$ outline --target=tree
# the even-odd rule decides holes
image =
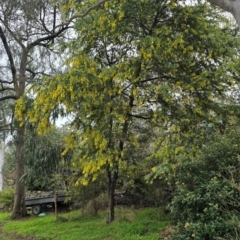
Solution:
[[[211,139],[205,142],[205,146],[199,153],[195,161],[189,160],[179,164],[176,170],[176,181],[178,182],[174,196],[170,206],[170,216],[172,224],[176,226],[176,230],[171,239],[216,239],[239,239],[240,234],[239,229],[239,219],[240,213],[239,209],[240,197],[239,184],[240,180],[239,175],[239,166],[240,161],[239,156],[239,127],[228,129],[228,133],[223,135],[217,134],[213,134]]]
[[[57,196],[58,191],[67,193],[67,189],[65,183],[69,177],[69,166],[71,155],[70,153],[62,157],[62,152],[64,148],[64,140],[66,133],[67,129],[57,128],[52,128],[50,132],[46,135],[42,136],[38,136],[30,124],[26,125],[24,152],[24,158],[25,174],[23,175],[21,180],[24,184],[28,193],[32,191],[47,191],[52,192],[53,196]],[[15,150],[12,145],[7,148],[6,155],[6,160],[4,164],[4,172],[3,170],[6,185],[14,186],[16,182],[13,176],[15,172],[14,164],[14,160]],[[57,205],[55,205],[56,217],[58,217],[57,210]]]
[[[53,66],[51,54],[56,49],[53,40],[63,38],[66,31],[73,26],[73,23],[76,18],[85,16],[92,10],[100,6],[104,1],[99,2],[83,9],[83,13],[79,14],[70,10],[71,6],[67,5],[64,1],[35,1],[21,0],[7,1],[3,0],[1,5],[0,12],[0,28],[1,48],[6,60],[1,68],[5,70],[1,84],[1,92],[6,91],[10,92],[0,99],[2,101],[6,101],[10,99],[17,100],[24,94],[27,87],[39,76],[51,73],[49,66]],[[25,128],[23,123],[16,122],[16,175],[15,197],[12,215],[12,219],[22,216],[26,214],[26,210],[24,202],[24,188],[23,184],[20,180],[24,173],[23,155],[24,141],[24,136]],[[51,64],[46,64],[47,60],[48,55]],[[44,57],[45,64],[42,62]]]
[[[26,132],[24,161],[27,169],[24,177],[24,181],[29,190],[36,188],[53,188],[53,184],[51,183],[53,179],[53,175],[58,173],[62,171],[62,177],[64,174],[64,163],[69,162],[69,155],[67,155],[68,159],[62,157],[62,152],[64,148],[64,139],[67,132],[66,129],[58,128],[52,128],[48,134],[40,136],[36,134],[33,127],[30,132],[28,128]],[[67,163],[66,166],[67,169]]]
[[[226,11],[232,14],[236,21],[239,27],[240,27],[240,1],[238,0],[209,0],[207,1],[219,7],[225,11]]]
[[[31,58],[38,59],[33,54],[38,54],[37,47],[41,47],[45,48],[49,47],[52,42],[52,40],[64,32],[68,28],[65,26],[56,26],[57,7],[52,6],[50,2],[40,2],[30,2],[32,3],[21,1],[4,1],[1,7],[1,14],[0,18],[1,22],[0,31],[0,36],[7,61],[4,67],[6,69],[5,78],[2,82],[2,91],[7,90],[10,92],[2,100],[6,100],[10,99],[17,100],[23,95],[28,84],[35,79],[36,75],[41,74],[41,70],[32,62]],[[23,184],[20,180],[24,173],[23,155],[24,137],[24,124],[20,125],[17,122],[16,127],[16,167],[16,180],[14,205],[12,215],[13,219],[27,213],[24,205],[24,188]],[[46,10],[50,7],[56,10],[51,14]],[[48,28],[49,23],[49,18],[51,18],[50,22],[55,23]]]
[[[142,124],[143,127],[152,128],[161,133],[169,129],[174,132],[180,131],[185,132],[191,131],[198,123],[207,118],[214,122],[214,115],[219,115],[222,109],[216,99],[221,99],[226,85],[234,84],[234,77],[229,75],[230,67],[234,67],[234,57],[237,53],[236,43],[230,28],[226,28],[227,22],[220,27],[217,14],[210,9],[204,4],[196,6],[182,6],[172,1],[168,3],[164,1],[116,1],[106,2],[104,7],[76,23],[76,28],[81,36],[68,47],[75,50],[67,63],[69,67],[67,73],[63,75],[57,75],[54,79],[46,78],[44,84],[35,88],[37,96],[32,110],[26,113],[32,122],[38,124],[38,132],[45,132],[50,125],[53,115],[63,113],[72,115],[72,133],[67,139],[66,153],[69,149],[80,148],[79,162],[83,175],[79,182],[86,184],[91,179],[96,180],[100,170],[105,169],[107,173],[109,200],[109,222],[114,221],[114,192],[119,173],[119,169],[123,165],[131,164],[131,157],[129,149],[138,149],[139,139],[142,134],[141,130],[136,134],[136,126]],[[19,119],[27,116],[20,113],[24,106],[19,105]]]
[[[32,127],[30,126],[31,131],[28,130],[26,133],[25,148],[24,162],[26,167],[26,172],[23,178],[23,180],[28,190],[41,189],[44,191],[51,191],[55,199],[55,210],[56,218],[58,218],[57,201],[57,194],[64,191],[67,195],[67,188],[66,183],[70,173],[69,168],[71,156],[70,152],[63,157],[62,152],[64,148],[64,140],[66,133],[66,129],[53,128],[49,133],[43,136],[38,136]]]

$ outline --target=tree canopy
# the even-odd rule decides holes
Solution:
[[[140,0],[126,1],[115,0],[105,2],[103,7],[94,12],[90,12],[84,19],[79,19],[76,23],[75,28],[78,34],[77,40],[67,44],[71,57],[66,60],[66,72],[50,78],[46,77],[41,85],[35,84],[31,90],[36,94],[33,108],[24,115],[26,107],[23,97],[18,100],[16,108],[18,119],[23,122],[27,116],[31,122],[37,124],[39,133],[45,133],[51,125],[51,120],[57,116],[69,114],[72,120],[72,133],[65,138],[67,146],[63,154],[69,150],[79,148],[79,162],[81,166],[83,175],[79,182],[86,185],[89,180],[96,180],[100,169],[106,169],[111,191],[113,192],[116,184],[119,168],[130,163],[129,148],[144,152],[144,149],[139,149],[139,140],[145,129],[150,128],[159,134],[158,145],[163,141],[169,141],[163,136],[180,133],[189,134],[204,120],[210,123],[218,123],[219,117],[225,114],[224,102],[227,90],[232,88],[235,83],[238,59],[238,41],[235,37],[235,29],[228,20],[204,3],[192,6],[180,4],[175,1],[161,1]],[[165,157],[169,159],[169,151],[165,150]],[[112,215],[109,221],[114,220]]]

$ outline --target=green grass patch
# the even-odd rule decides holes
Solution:
[[[7,212],[0,212],[0,223],[1,223],[5,220],[10,217],[10,214]]]
[[[14,221],[6,220],[9,215],[10,214],[0,213],[0,223],[4,223],[3,230],[5,232],[14,232],[21,235],[30,235],[36,237],[36,239],[46,239],[69,240],[119,240],[137,240],[141,239],[150,240],[155,240],[160,239],[160,233],[163,228],[168,225],[168,218],[161,209],[147,209],[135,210],[124,208],[116,208],[116,219],[113,223],[109,224],[106,223],[107,215],[106,211],[99,212],[99,214],[95,216],[81,216],[81,211],[74,211],[60,215],[60,219],[56,222],[54,214],[48,214],[44,217],[32,216],[26,219]]]

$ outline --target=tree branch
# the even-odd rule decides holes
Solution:
[[[52,40],[57,37],[66,30],[68,29],[68,26],[66,26],[62,28],[57,32],[52,33],[52,34],[45,37],[40,38],[29,44],[28,45],[28,49],[32,49],[34,46],[41,45],[45,47],[46,47],[44,43],[44,45],[40,43],[44,41],[48,41]]]
[[[129,116],[133,117],[147,120],[151,119],[151,117],[148,117],[139,115],[129,114]]]
[[[25,47],[21,40],[17,37],[17,36],[9,27],[8,22],[7,24],[5,17],[4,20],[0,18],[1,21],[5,27],[9,32],[18,44],[24,49]]]
[[[14,95],[7,95],[9,96],[5,96],[0,98],[0,102],[5,100],[12,99],[17,100],[17,97]]]
[[[45,73],[41,71],[42,72],[35,72],[29,68],[26,68],[26,71],[30,73],[33,77],[34,79],[35,76],[40,74],[46,76],[50,77],[51,75]]]
[[[55,31],[57,28],[61,28],[57,31],[55,33],[53,28],[52,32],[53,33],[49,35],[38,39],[28,45],[29,50],[30,49],[35,46],[40,44],[41,42],[46,41],[50,41],[57,37],[66,30],[70,28],[70,26],[69,26],[72,21],[77,18],[82,18],[89,14],[92,10],[96,9],[107,1],[108,0],[99,0],[98,3],[92,6],[87,9],[81,14],[76,14],[69,19],[65,22],[56,26],[55,27]]]
[[[207,1],[219,7],[225,11],[231,12],[232,14],[233,10],[233,6],[235,5],[232,3],[236,1],[234,0],[209,0]]]
[[[4,46],[4,48],[7,54],[9,62],[10,62],[10,66],[12,74],[14,84],[16,84],[16,70],[13,58],[12,53],[8,44],[4,33],[0,25],[0,37]]]
[[[1,79],[0,78],[0,83],[1,85],[6,84],[11,85],[9,84],[13,84],[13,81],[9,81]]]
[[[61,26],[68,25],[75,19],[80,18],[82,18],[89,14],[89,12],[90,12],[95,9],[96,9],[105,3],[108,0],[99,0],[97,1],[99,2],[85,10],[84,12],[80,14],[76,14],[74,15],[65,22],[56,26],[56,28]]]
[[[9,87],[5,88],[7,87],[2,87],[0,90],[0,92],[7,91],[14,91],[14,89]]]
[[[219,7],[225,11],[226,11],[232,14],[236,21],[239,27],[240,27],[240,0],[206,0],[212,4]]]

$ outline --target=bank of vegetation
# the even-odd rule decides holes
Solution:
[[[238,27],[217,8],[204,1],[166,0],[100,0],[72,1],[58,0],[14,0],[2,2],[0,9],[0,53],[3,60],[0,64],[0,137],[6,141],[4,174],[4,190],[0,197],[5,210],[11,210],[11,219],[18,219],[28,215],[24,199],[29,191],[48,191],[55,195],[60,191],[64,191],[69,201],[84,217],[73,222],[77,225],[89,222],[86,214],[90,211],[96,216],[106,210],[107,225],[101,229],[122,225],[114,225],[119,217],[118,207],[123,206],[129,209],[164,208],[169,214],[169,227],[172,231],[171,240],[191,239],[200,240],[239,239],[240,197],[239,151],[240,123],[239,71],[240,67],[239,54],[240,44]],[[44,221],[51,218],[34,218],[34,221]],[[157,232],[162,224],[155,219]],[[153,228],[145,222],[146,228],[143,233]],[[223,1],[229,6],[236,4],[232,1]],[[60,120],[66,122],[60,127],[56,122]],[[57,212],[55,226],[61,217]],[[129,226],[141,219],[136,217]],[[7,222],[4,228],[11,225],[16,223]],[[67,220],[64,224],[73,223]],[[50,226],[47,231],[52,231]]]

